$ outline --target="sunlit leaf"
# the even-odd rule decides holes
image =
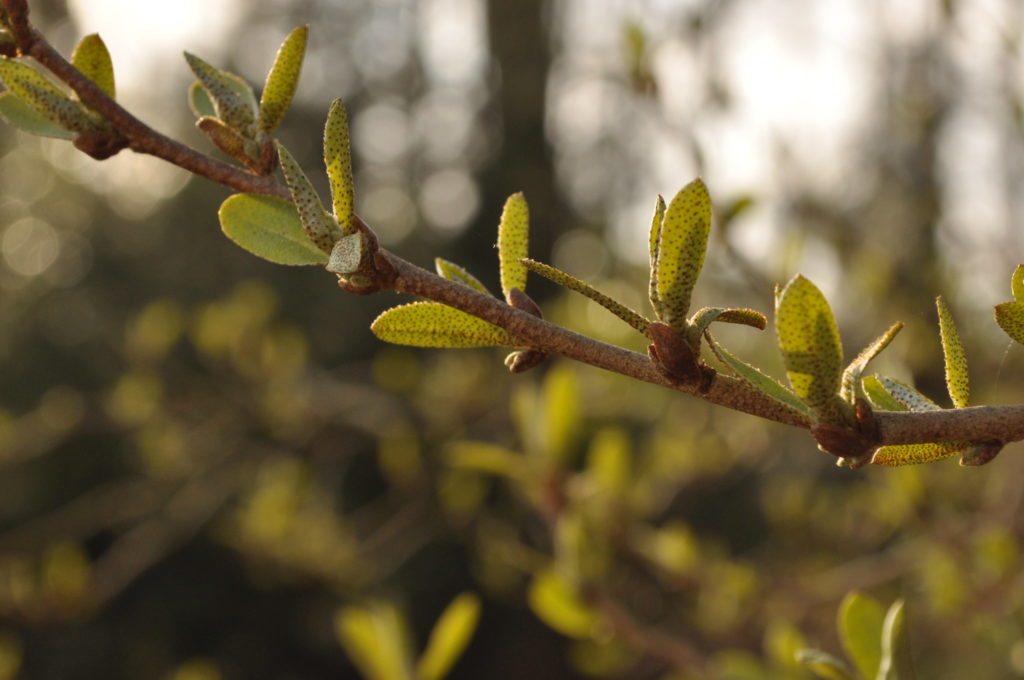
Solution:
[[[315,245],[325,252],[330,253],[336,240],[342,235],[332,217],[326,212],[317,193],[309,179],[290,153],[281,143],[275,140],[281,168],[303,227]]]
[[[799,397],[780,383],[757,368],[745,362],[734,355],[714,340],[710,333],[706,333],[709,345],[717,358],[725,364],[737,375],[763,394],[797,411],[809,420],[813,419],[813,412]]]
[[[280,47],[266,79],[259,105],[258,122],[260,130],[269,134],[279,125],[291,103],[299,78],[308,36],[308,26],[299,26],[288,35]]]
[[[933,411],[942,409],[939,405],[915,389],[897,380],[882,376],[875,375],[863,379],[863,385],[868,398],[876,408],[887,410]]]
[[[192,82],[188,92],[188,105],[196,117],[207,116],[217,117],[217,113],[213,102],[201,82]],[[247,102],[252,109],[256,110],[258,105],[251,87],[245,80],[234,74],[222,71],[221,73],[224,77],[223,83],[233,89],[237,95]]]
[[[995,318],[997,323],[1004,332],[1011,338],[1020,344],[1024,344],[1024,301],[1014,301],[999,304],[995,306]]]
[[[1024,264],[1020,264],[1015,270],[1011,279],[1011,290],[1014,300],[1018,302],[1024,303]]]
[[[430,635],[426,648],[417,665],[416,680],[440,680],[444,678],[463,652],[472,637],[479,619],[481,607],[480,600],[475,594],[466,592],[459,595],[451,602],[436,623]]]
[[[339,639],[349,658],[366,680],[409,680],[409,648],[405,622],[393,606],[382,603],[374,603],[365,607],[344,607],[335,616],[335,628]]]
[[[588,479],[600,490],[609,495],[617,497],[624,493],[630,481],[631,461],[631,452],[630,439],[627,433],[619,428],[606,427],[598,432],[591,440],[587,452],[586,474]]]
[[[97,123],[91,119],[81,104],[69,97],[40,73],[26,63],[6,58],[0,58],[0,79],[7,89],[44,117],[62,127],[75,132],[83,132],[97,129]]]
[[[829,304],[819,289],[805,277],[798,275],[791,280],[781,292],[776,309],[776,328],[779,346],[788,377],[794,392],[825,420],[830,421],[837,419],[834,403],[840,384],[843,356],[839,333]]]
[[[919,464],[937,461],[953,456],[963,451],[970,446],[969,442],[936,442],[915,444],[883,446],[876,450],[870,462],[874,465],[893,467]]]
[[[331,190],[334,215],[343,234],[352,233],[355,229],[354,222],[354,184],[351,157],[347,112],[341,99],[335,99],[330,106],[324,132],[324,159]]]
[[[184,56],[190,68],[206,92],[212,102],[217,117],[243,134],[249,134],[256,119],[258,108],[250,87],[246,86],[249,96],[245,96],[238,91],[238,77],[219,70],[195,55],[185,51]]]
[[[666,206],[663,196],[657,195],[655,211],[652,221],[649,238],[650,262],[649,285],[649,299],[654,310],[660,308],[660,300],[657,289],[657,282],[656,269],[658,261],[659,244]]]
[[[845,596],[838,610],[838,631],[843,648],[846,654],[852,661],[863,678],[874,680],[881,660],[881,636],[886,613],[881,604],[873,598],[857,591],[852,591]]]
[[[936,301],[940,330],[940,334],[945,363],[945,375],[948,392],[956,408],[963,408],[968,406],[970,393],[968,367],[964,349],[950,311],[942,296],[938,296]]]
[[[116,97],[115,81],[112,60],[105,44],[98,34],[91,34],[82,38],[72,53],[71,62],[74,66],[103,90],[111,99]]]
[[[526,291],[527,269],[522,260],[528,256],[529,220],[529,209],[522,191],[509,196],[504,205],[498,229],[497,245],[499,258],[501,286],[505,299],[509,301],[509,289],[516,288]]]
[[[378,338],[390,343],[422,347],[467,348],[507,345],[516,345],[515,340],[504,329],[471,315],[443,304],[430,302],[416,302],[383,311],[371,325],[371,329]]]
[[[7,91],[0,93],[0,117],[8,124],[31,134],[69,140],[75,138],[75,133],[60,126],[41,114],[33,107],[12,92]]]
[[[582,294],[600,305],[640,332],[646,334],[650,325],[649,321],[636,312],[601,292],[579,279],[554,267],[525,257],[522,261],[527,269],[571,290]]]
[[[711,221],[711,201],[704,183],[699,178],[687,185],[676,194],[667,207],[657,240],[655,265],[651,269],[656,297],[655,311],[658,318],[680,332],[684,331],[693,289],[703,265]]]
[[[887,612],[882,633],[882,655],[878,673],[877,680],[915,680],[916,676],[911,657],[909,638],[906,631],[904,608],[904,603],[902,599],[894,602]]]
[[[439,276],[448,280],[461,283],[481,293],[488,295],[492,295],[488,289],[474,276],[461,266],[439,257],[435,259],[435,268]]]
[[[598,622],[598,618],[592,608],[582,601],[571,584],[555,569],[547,568],[535,573],[529,587],[527,597],[530,608],[543,622],[558,632],[570,637],[584,639],[591,636]]]
[[[867,346],[846,368],[842,376],[841,395],[843,399],[851,403],[858,397],[858,388],[861,383],[862,374],[868,363],[883,350],[887,347],[887,346],[904,326],[903,322],[896,322],[884,333]]]
[[[701,336],[711,323],[718,322],[747,325],[763,331],[767,325],[767,318],[762,314],[752,309],[740,308],[722,308],[704,307],[694,313],[689,322],[686,332],[686,339],[693,348],[697,348]]]
[[[845,664],[839,659],[821,650],[805,648],[800,650],[797,654],[797,661],[805,668],[813,673],[821,680],[857,680]]]
[[[251,194],[235,194],[223,202],[218,213],[222,230],[230,239],[243,248],[262,258],[279,264],[292,265],[326,264],[329,257],[312,243],[306,234],[291,202],[275,197]]]

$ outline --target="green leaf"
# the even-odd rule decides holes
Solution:
[[[649,299],[654,310],[660,309],[660,298],[658,294],[656,270],[658,262],[660,236],[666,209],[666,204],[662,196],[658,194],[654,214],[652,221],[649,238],[650,260]]]
[[[797,653],[797,661],[804,667],[813,673],[822,680],[856,680],[845,664],[839,659],[821,650],[804,648]]]
[[[543,398],[540,423],[539,444],[545,458],[563,468],[568,462],[582,427],[582,413],[581,409],[582,397],[574,369],[569,364],[561,363],[555,365],[545,376],[542,388]]]
[[[838,629],[841,643],[846,654],[852,661],[863,678],[872,679],[876,676],[881,658],[881,635],[885,618],[885,612],[881,604],[873,598],[857,591],[852,591],[845,596],[838,610]]]
[[[369,680],[411,680],[408,637],[404,621],[394,606],[382,603],[373,603],[365,607],[344,607],[335,616],[335,628],[339,639],[348,656],[363,677]]]
[[[916,680],[916,675],[912,662],[908,637],[906,631],[904,611],[904,601],[900,599],[893,603],[887,612],[882,633],[882,656],[876,680]]]
[[[893,467],[926,463],[941,460],[962,452],[971,446],[969,442],[938,442],[916,444],[883,446],[876,450],[870,462],[874,465]]]
[[[463,441],[450,444],[445,448],[445,460],[452,467],[494,475],[498,475],[524,481],[528,479],[528,468],[526,459],[518,453],[491,443],[471,441]]]
[[[258,128],[269,135],[279,125],[290,105],[298,83],[308,36],[308,26],[303,25],[296,28],[288,35],[280,47],[266,79],[258,110]]]
[[[217,113],[213,102],[200,82],[193,82],[189,89],[188,96],[188,105],[196,117],[208,116],[216,117]],[[252,89],[246,81],[237,75],[226,72],[220,72],[224,77],[224,83],[233,90],[255,110],[258,106]]]
[[[344,275],[352,274],[358,271],[366,250],[366,243],[364,234],[357,232],[341,237],[334,245],[326,269],[333,273]]]
[[[522,192],[518,192],[508,197],[504,205],[498,228],[497,249],[498,247],[501,285],[506,301],[510,301],[509,290],[515,287],[525,292],[527,277],[527,269],[522,260],[528,257],[529,219],[529,208]]]
[[[714,322],[720,322],[747,325],[763,331],[767,325],[767,318],[762,314],[752,309],[740,308],[724,308],[704,307],[694,313],[689,322],[686,331],[686,340],[696,351],[698,347],[701,335]]]
[[[887,410],[932,411],[941,410],[940,406],[915,389],[895,379],[875,375],[863,379],[863,385],[869,399],[876,408]]]
[[[314,244],[326,253],[332,252],[336,240],[342,236],[333,218],[325,210],[316,191],[309,179],[290,153],[281,143],[275,140],[281,168],[303,227]]]
[[[235,194],[223,202],[218,213],[222,230],[230,239],[243,248],[262,258],[280,264],[293,265],[327,264],[327,255],[315,247],[304,231],[291,202],[275,197],[252,194]]]
[[[840,336],[829,304],[819,289],[805,277],[798,275],[791,280],[781,292],[776,309],[776,327],[779,346],[788,377],[794,392],[810,406],[820,418],[828,422],[836,422],[842,420],[835,407],[835,398],[840,386],[843,358]]]
[[[246,83],[245,88],[247,95],[239,92],[238,77],[215,68],[195,55],[185,51],[184,56],[190,68],[211,100],[217,117],[233,128],[242,133],[251,136],[258,109],[250,87]]]
[[[710,227],[711,215],[711,201],[704,183],[697,178],[680,190],[668,205],[657,238],[655,261],[651,270],[652,282],[655,293],[655,313],[659,319],[681,333],[685,330],[686,316],[689,309],[692,291],[703,265]]]
[[[1020,264],[1015,270],[1011,279],[1011,289],[1013,297],[1015,301],[1024,303],[1024,264]]]
[[[841,398],[852,404],[859,395],[858,389],[861,385],[862,374],[868,363],[883,350],[884,350],[904,326],[903,322],[896,322],[884,333],[867,346],[846,368],[842,375]]]
[[[475,277],[464,268],[454,263],[439,257],[435,259],[435,268],[439,276],[447,280],[458,282],[463,284],[481,293],[488,295],[492,295],[490,291]]]
[[[227,155],[235,159],[242,159],[248,156],[247,145],[253,142],[239,133],[235,129],[228,126],[218,118],[209,116],[203,116],[196,121],[196,125],[217,148]]]
[[[567,273],[549,265],[525,257],[521,262],[527,269],[571,290],[582,294],[600,305],[640,332],[646,335],[649,329],[650,322],[636,312],[608,296],[602,293],[583,281]]]
[[[91,34],[82,38],[74,49],[71,59],[71,63],[88,78],[101,88],[112,99],[116,97],[116,90],[112,60],[105,44],[98,34]]]
[[[747,363],[735,356],[714,340],[710,333],[706,332],[705,335],[712,350],[716,357],[725,364],[737,375],[763,394],[791,408],[806,417],[809,421],[813,419],[813,413],[808,406],[795,394],[780,383],[757,368]]]
[[[956,408],[963,408],[968,406],[970,392],[968,367],[964,349],[950,311],[942,296],[937,296],[936,302],[939,321],[941,342],[945,361],[945,375],[948,392]]]
[[[0,58],[0,79],[9,91],[19,98],[48,120],[66,129],[76,132],[94,131],[99,126],[90,117],[80,103],[70,98],[40,73],[27,64],[7,58]]]
[[[999,304],[995,306],[995,318],[997,323],[1003,331],[1018,343],[1024,344],[1024,301],[1014,301]]]
[[[466,592],[459,595],[451,602],[436,623],[430,635],[426,648],[417,665],[416,680],[440,680],[445,677],[462,653],[472,637],[479,619],[481,606],[479,598],[475,594]]]
[[[324,132],[324,159],[331,189],[334,216],[343,234],[352,233],[355,229],[354,222],[354,186],[347,115],[342,99],[335,99],[330,106]]]
[[[60,126],[41,114],[33,107],[10,91],[0,92],[0,116],[7,124],[31,134],[69,140],[74,139],[75,133]]]
[[[586,639],[593,635],[598,618],[592,608],[580,599],[574,588],[556,569],[550,567],[535,573],[529,587],[527,597],[530,608],[544,623],[561,634],[578,639]]]
[[[453,348],[469,348],[495,346],[512,346],[516,344],[514,338],[504,329],[471,315],[443,304],[430,302],[417,302],[385,310],[371,325],[371,331],[382,340],[396,344],[424,347]]]

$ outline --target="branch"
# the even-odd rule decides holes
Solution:
[[[76,140],[76,146],[100,160],[114,154],[126,147],[136,152],[155,156],[192,173],[241,192],[271,195],[287,199],[290,195],[285,187],[272,175],[257,175],[197,151],[154,130],[131,114],[57,52],[27,20],[27,11],[22,0],[3,0],[15,32],[15,37],[20,53],[35,59],[74,91],[82,101],[96,111],[113,126],[116,132],[98,144],[103,150],[98,155],[93,150],[98,145],[95,140],[88,141],[89,148],[85,148],[80,140]]]

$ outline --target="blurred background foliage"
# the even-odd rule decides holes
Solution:
[[[479,628],[450,678],[805,678],[792,653],[807,644],[838,653],[834,613],[845,592],[862,588],[885,602],[904,596],[920,677],[1024,677],[1024,578],[1020,569],[1022,474],[1019,443],[983,469],[961,469],[953,462],[901,469],[838,470],[807,435],[603,372],[554,360],[527,375],[509,376],[492,350],[432,352],[380,345],[367,330],[371,319],[397,297],[348,297],[318,270],[275,267],[236,248],[218,233],[215,209],[227,192],[154,160],[125,154],[98,164],[61,143],[2,130],[0,147],[0,678],[360,678],[345,622],[386,619],[396,648],[412,663],[441,612],[460,592],[477,592],[483,603]],[[655,198],[702,174],[718,206],[711,250],[695,302],[771,309],[772,285],[801,270],[827,292],[851,354],[899,318],[909,326],[877,366],[939,399],[944,392],[933,296],[949,298],[968,349],[978,404],[1024,401],[1020,348],[1009,349],[990,318],[1024,252],[1023,7],[1015,1],[595,0],[292,0],[166,4],[33,0],[33,20],[66,52],[83,33],[100,31],[112,50],[122,102],[164,131],[202,146],[184,103],[189,76],[179,52],[186,48],[259,84],[281,38],[296,24],[312,25],[303,79],[281,137],[310,172],[319,166],[320,131],[329,100],[343,95],[351,113],[359,211],[392,250],[427,267],[435,255],[459,262],[497,289],[494,230],[505,196],[525,190],[532,212],[532,253],[641,308],[645,294],[646,232]],[[591,302],[536,279],[529,285],[551,321],[641,351],[641,338]],[[771,335],[729,328],[720,335],[739,355],[781,375]]]

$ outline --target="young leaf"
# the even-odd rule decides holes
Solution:
[[[480,615],[480,600],[475,594],[466,592],[459,595],[448,606],[436,623],[430,635],[426,648],[417,665],[416,680],[442,680],[460,656],[472,637]]]
[[[582,294],[600,305],[646,336],[650,325],[649,321],[636,312],[615,300],[591,287],[590,285],[575,277],[554,267],[525,257],[521,262],[527,269],[571,290]]]
[[[869,680],[874,680],[881,660],[881,635],[885,618],[885,612],[881,604],[873,598],[853,590],[845,596],[838,610],[838,628],[840,640],[847,657],[851,659],[862,677]]]
[[[735,356],[715,341],[711,334],[706,332],[705,335],[714,355],[740,377],[760,392],[773,399],[793,409],[806,417],[809,421],[813,419],[813,413],[805,403],[791,391],[775,380],[758,369]]]
[[[354,206],[354,185],[352,169],[348,123],[346,110],[341,99],[335,99],[330,106],[324,132],[324,159],[331,189],[333,211],[338,224],[344,234],[352,233],[355,229],[353,224]]]
[[[912,662],[908,637],[906,631],[903,600],[897,600],[889,609],[886,615],[882,635],[882,655],[877,680],[916,680],[916,675]]]
[[[0,58],[0,79],[8,90],[26,103],[45,118],[62,127],[75,132],[83,132],[95,130],[98,125],[89,116],[81,104],[71,99],[39,72],[24,63],[6,58]]]
[[[243,134],[251,135],[251,128],[255,121],[258,108],[255,104],[255,99],[247,85],[249,97],[238,93],[237,77],[217,69],[193,54],[185,51],[184,56],[190,68],[212,101],[217,117]]]
[[[371,325],[371,331],[380,339],[390,343],[422,347],[465,348],[516,345],[515,340],[504,329],[464,312],[439,303],[427,302],[415,302],[383,311]]]
[[[842,375],[841,398],[852,404],[859,395],[858,388],[860,387],[862,374],[868,363],[883,350],[887,347],[887,346],[904,326],[903,322],[896,322],[887,331],[877,338],[860,353],[846,368]]]
[[[357,272],[362,261],[366,248],[365,237],[360,231],[341,237],[334,245],[326,269],[333,273],[345,275]]]
[[[853,675],[841,660],[821,650],[806,648],[797,651],[797,660],[799,664],[813,673],[822,680],[855,680]]]
[[[1014,301],[999,304],[995,306],[995,320],[1002,330],[1011,338],[1020,344],[1024,344],[1024,301]]]
[[[218,213],[222,230],[230,239],[243,248],[262,258],[279,264],[292,265],[327,264],[328,256],[315,246],[306,234],[291,202],[275,197],[251,194],[235,194],[223,202]]]
[[[1013,297],[1015,301],[1024,303],[1024,264],[1020,264],[1015,270],[1011,279],[1011,289]]]
[[[711,222],[711,201],[704,183],[697,178],[680,190],[668,205],[657,239],[655,262],[651,270],[652,282],[656,297],[655,311],[658,318],[680,332],[684,331],[693,288],[703,265]]]
[[[779,297],[776,310],[776,327],[779,346],[790,383],[794,392],[825,420],[836,420],[834,398],[839,390],[843,357],[839,333],[829,304],[819,289],[805,277],[798,275],[787,284]]]
[[[471,441],[462,441],[449,444],[445,450],[445,460],[451,467],[488,474],[504,476],[523,482],[529,481],[529,469],[526,458],[519,453],[490,443]]]
[[[112,60],[105,44],[98,34],[90,34],[81,39],[72,54],[71,63],[88,78],[98,85],[109,97],[116,98],[116,90]]]
[[[522,191],[511,195],[505,202],[499,224],[497,244],[499,259],[501,286],[505,298],[509,301],[509,289],[516,288],[526,291],[527,269],[522,260],[528,256],[529,209]]]
[[[253,143],[248,138],[244,137],[233,128],[228,126],[218,118],[209,116],[203,116],[196,121],[196,125],[219,150],[232,158],[240,160],[247,157],[247,143]]]
[[[876,408],[887,410],[933,411],[942,410],[940,406],[915,389],[901,382],[891,378],[875,375],[863,379],[863,385],[868,398]]]
[[[939,320],[941,341],[945,362],[945,375],[948,392],[956,408],[963,408],[968,406],[970,393],[967,361],[964,349],[950,311],[942,296],[938,296],[936,302]]]
[[[660,298],[658,294],[656,270],[658,259],[660,237],[666,209],[666,204],[662,196],[658,194],[655,211],[652,221],[649,239],[650,259],[649,299],[654,310],[660,309]]]
[[[381,603],[374,603],[366,607],[344,607],[335,616],[335,628],[340,642],[353,663],[367,680],[409,680],[409,648],[406,624],[394,606]]]
[[[69,140],[74,139],[75,133],[60,126],[38,112],[30,105],[18,97],[13,92],[5,91],[0,94],[0,116],[7,124],[31,134]]]
[[[481,293],[488,295],[492,295],[488,289],[475,277],[464,268],[456,264],[439,257],[435,259],[435,268],[439,276],[448,280],[461,283]]]
[[[315,245],[325,252],[330,253],[336,240],[341,236],[333,218],[326,213],[318,195],[308,178],[293,157],[281,143],[275,140],[281,168],[292,196],[294,204],[304,229]]]
[[[686,333],[686,341],[696,350],[701,336],[712,322],[720,322],[747,325],[763,331],[767,325],[767,318],[762,314],[752,309],[740,308],[722,308],[704,307],[694,313],[689,321]]]
[[[917,444],[883,446],[876,450],[871,459],[873,465],[892,467],[920,464],[944,459],[962,452],[970,446],[969,442],[938,442]]]
[[[267,76],[259,105],[258,124],[260,130],[269,134],[279,125],[290,105],[297,86],[308,36],[308,26],[299,26],[288,35],[280,47],[270,70]]]
[[[217,113],[213,101],[201,83],[197,81],[190,86],[188,94],[188,105],[196,117],[207,116],[217,117]],[[252,88],[245,80],[238,76],[228,72],[220,72],[223,77],[223,83],[230,88],[255,111],[258,107]]]
[[[574,591],[573,587],[555,568],[548,568],[536,573],[530,584],[527,595],[530,608],[545,623],[553,629],[569,637],[584,639],[591,636],[598,621],[597,615]]]

